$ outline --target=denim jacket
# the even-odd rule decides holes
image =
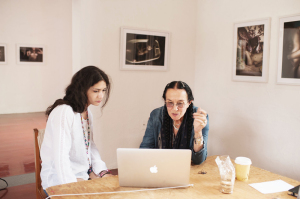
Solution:
[[[164,111],[164,107],[160,107],[160,108],[155,109],[151,112],[150,116],[142,143],[141,142],[140,148],[159,148],[160,136],[163,120]],[[193,127],[190,142],[190,148],[192,151],[192,157],[191,159],[194,164],[200,164],[206,160],[207,154],[207,143],[208,139],[209,123],[209,118],[207,114],[207,123],[206,127],[202,129],[203,140],[204,144],[203,148],[198,152],[194,152],[193,148],[194,144],[194,129]],[[193,112],[196,113],[198,108],[194,106],[193,108]]]

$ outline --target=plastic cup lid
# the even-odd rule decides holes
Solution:
[[[238,157],[235,159],[235,163],[237,164],[244,165],[251,165],[252,164],[251,159],[250,159],[246,157]]]

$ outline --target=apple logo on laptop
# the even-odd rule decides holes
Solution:
[[[157,167],[156,166],[155,164],[153,167],[150,167],[150,172],[153,173],[157,173],[158,171]]]

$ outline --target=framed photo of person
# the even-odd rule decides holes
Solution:
[[[45,62],[45,54],[46,50],[45,46],[41,45],[31,45],[21,44],[17,44],[17,63],[20,64],[31,64],[29,65],[36,64],[44,64]]]
[[[278,48],[279,50],[278,57],[277,84],[287,84],[300,85],[300,14],[295,16],[281,17],[279,20],[279,43]]]
[[[267,82],[268,80],[269,49],[270,31],[270,18],[266,18],[260,20],[244,22],[236,23],[234,25],[234,41],[233,60],[233,64],[232,77],[233,81],[261,82]]]
[[[7,63],[6,48],[6,44],[0,43],[0,64],[6,64]]]
[[[167,32],[147,30],[137,29],[133,28],[121,27],[120,46],[120,70],[145,70],[166,71],[168,66],[169,42],[169,33]]]

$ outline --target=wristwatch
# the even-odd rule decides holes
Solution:
[[[202,145],[203,143],[203,136],[196,138],[194,138],[194,144],[197,145]]]

